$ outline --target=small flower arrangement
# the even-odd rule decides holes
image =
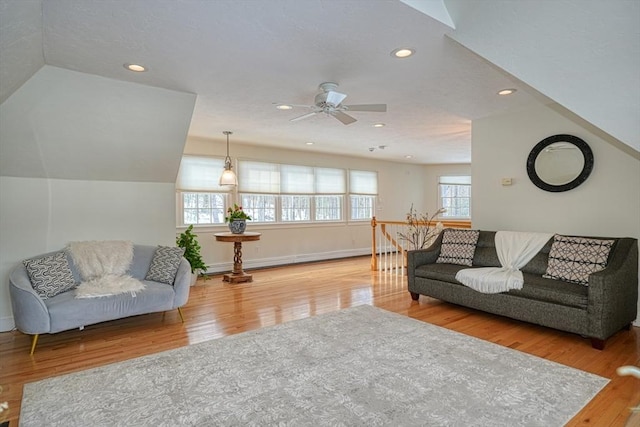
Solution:
[[[225,222],[231,222],[234,220],[251,220],[252,218],[243,211],[242,206],[238,206],[237,204],[234,204],[233,208],[229,207],[227,211],[228,216],[225,217]]]

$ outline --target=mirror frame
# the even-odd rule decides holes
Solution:
[[[572,135],[561,134],[548,137],[539,142],[531,151],[528,157],[526,166],[527,172],[532,183],[542,190],[553,192],[561,192],[568,191],[577,187],[583,183],[589,176],[593,170],[594,160],[593,152],[585,141],[578,137]],[[535,163],[538,156],[545,148],[552,144],[559,142],[567,142],[576,146],[582,153],[584,160],[584,165],[582,170],[578,176],[573,180],[565,184],[559,185],[550,184],[544,181],[537,173],[535,169]]]

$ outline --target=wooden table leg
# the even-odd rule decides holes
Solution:
[[[243,271],[242,266],[242,242],[234,242],[234,263],[233,270],[231,274],[225,274],[223,277],[223,281],[233,283],[252,282],[253,279],[251,274],[247,274]]]

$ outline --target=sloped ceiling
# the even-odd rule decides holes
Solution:
[[[271,146],[326,152],[424,164],[471,162],[471,124],[472,120],[538,103],[559,103],[634,148],[637,120],[630,120],[640,106],[637,90],[638,32],[622,18],[625,12],[634,17],[637,7],[627,0],[591,1],[520,2],[457,0],[368,1],[274,0],[258,3],[249,1],[149,0],[126,1],[104,0],[0,0],[0,100],[4,111],[7,103],[24,104],[25,100],[12,101],[17,89],[43,65],[106,78],[110,83],[128,82],[142,98],[133,101],[149,109],[167,93],[154,92],[160,88],[197,98],[190,123],[167,134],[185,133],[222,142],[224,129],[234,131],[232,141]],[[319,82],[334,81],[347,96],[346,104],[387,103],[388,113],[352,113],[359,120],[348,127],[323,114],[294,123],[288,120],[309,111],[300,106],[291,111],[276,111],[274,103],[312,104]],[[150,121],[127,129],[140,137],[150,130],[152,137],[113,146],[123,158],[136,158],[136,143],[152,150],[153,126]],[[115,115],[110,127],[101,125],[99,138],[89,134],[72,141],[93,140],[92,147],[122,138],[116,119],[126,123],[126,116]],[[616,87],[631,86],[628,96],[614,99],[602,95],[601,76],[614,76]],[[621,45],[602,61],[591,60],[590,42],[597,39]],[[71,114],[78,123],[93,123],[94,108],[78,108]],[[389,52],[402,45],[417,49],[415,56],[400,60],[392,58]],[[21,141],[8,140],[3,132],[0,149],[15,156]],[[144,73],[132,73],[124,69],[123,63],[142,63],[150,69]],[[506,86],[519,89],[512,97],[498,97],[495,93]],[[91,106],[96,94],[88,93],[73,102]],[[180,101],[175,114],[182,119],[192,112]],[[123,90],[114,90],[123,105],[133,100]],[[589,12],[594,3],[612,4],[610,10],[598,6],[598,13]],[[73,152],[71,143],[50,142]],[[78,174],[102,169],[75,167]],[[2,159],[0,174],[13,162]],[[568,74],[577,69],[581,71],[572,82]],[[371,127],[378,121],[387,125],[381,129]],[[163,154],[153,164],[160,165],[166,160]],[[44,74],[65,74],[43,68]],[[548,31],[537,49],[542,30]],[[570,44],[555,43],[569,36]],[[430,17],[419,10],[432,11]],[[606,63],[616,63],[616,71]],[[149,179],[145,172],[138,179]]]
[[[456,31],[450,34],[452,38],[537,90],[567,109],[636,150],[640,152],[640,1],[624,0],[502,1],[444,0],[456,26]]]
[[[63,69],[46,65],[42,68],[0,107],[0,168],[3,176],[122,181],[161,182],[174,183],[176,178],[196,95],[146,86]]]

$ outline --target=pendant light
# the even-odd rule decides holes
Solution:
[[[232,186],[236,186],[238,183],[236,175],[232,170],[231,159],[229,155],[229,136],[233,133],[230,131],[223,131],[223,134],[226,135],[227,145],[227,149],[225,161],[225,168],[221,176],[219,181],[219,185],[223,186],[224,185]]]

